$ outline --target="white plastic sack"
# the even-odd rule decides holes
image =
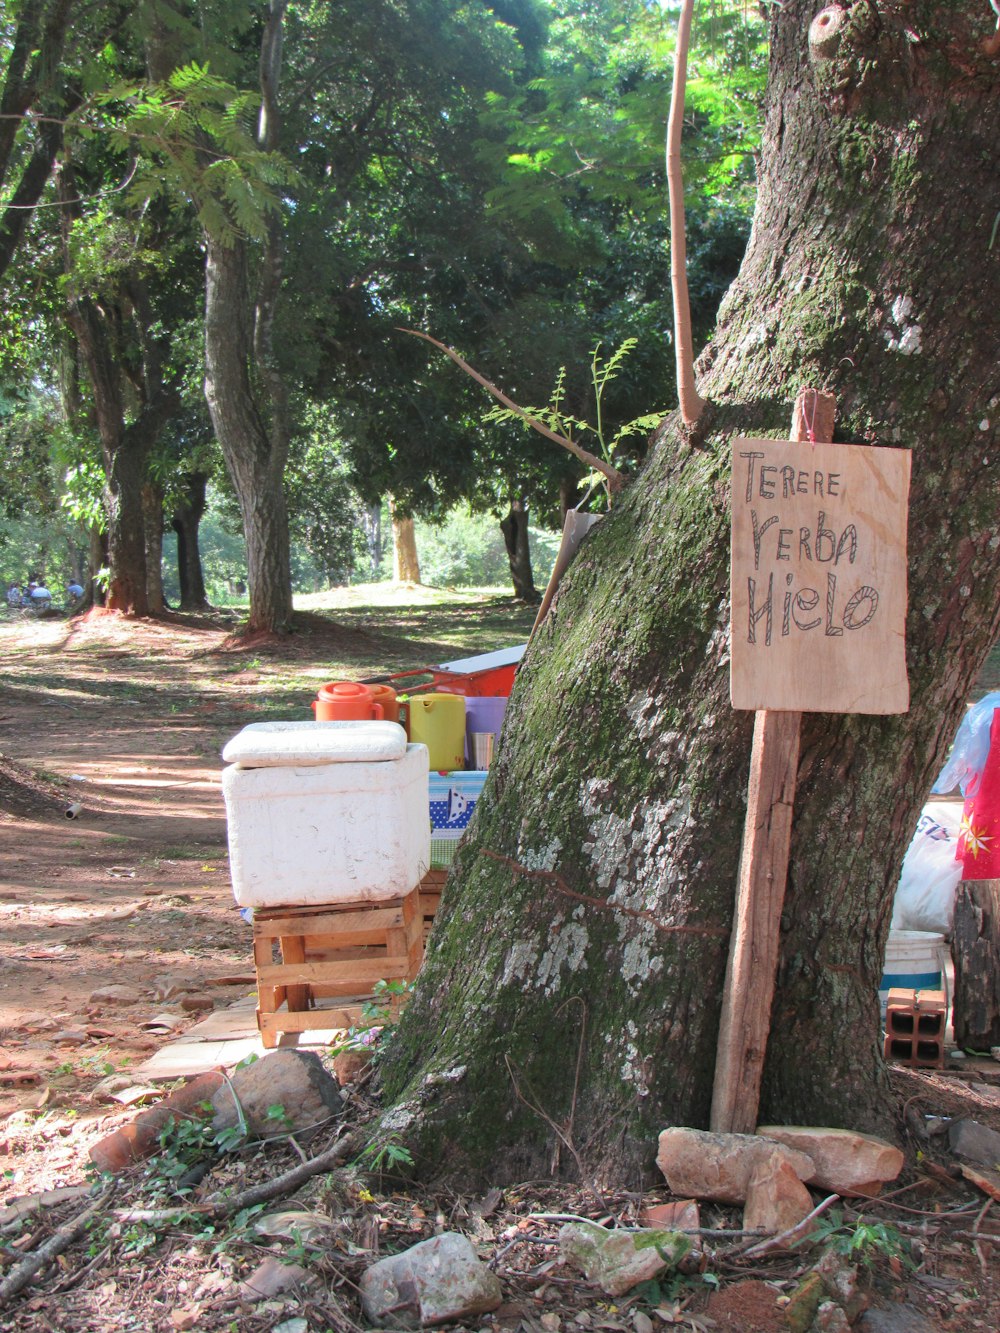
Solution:
[[[957,888],[962,874],[962,863],[956,859],[956,848],[959,835],[963,806],[957,802],[928,802],[921,815],[913,839],[905,856],[893,908],[892,929],[939,932],[948,936],[951,932]]]

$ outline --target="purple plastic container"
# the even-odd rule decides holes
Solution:
[[[467,696],[466,701],[466,755],[471,767],[472,750],[471,735],[475,733],[492,733],[499,736],[508,699],[503,696]]]

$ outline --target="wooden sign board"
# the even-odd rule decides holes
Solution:
[[[737,439],[733,446],[731,581],[731,701],[737,709],[879,714],[903,713],[910,707],[905,651],[907,521],[910,460],[909,450],[761,439]]]

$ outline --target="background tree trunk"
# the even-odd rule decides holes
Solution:
[[[199,545],[199,526],[206,507],[207,474],[199,472],[186,476],[184,500],[176,505],[172,516],[171,525],[177,536],[177,556],[181,609],[187,611],[202,611],[210,609],[205,588]]]
[[[530,551],[528,513],[522,498],[511,499],[509,512],[500,523],[508,559],[515,598],[533,605],[540,601],[540,595],[534,585]]]
[[[92,389],[95,421],[102,448],[106,482],[105,493],[107,551],[109,575],[105,605],[110,609],[141,616],[149,614],[142,493],[149,457],[163,427],[180,402],[178,392],[163,379],[163,351],[145,287],[138,277],[129,273],[98,302],[75,287],[69,240],[72,220],[79,207],[73,170],[67,165],[60,174],[59,193],[66,206],[63,218],[63,238],[67,283],[66,319],[75,337]]]
[[[642,474],[590,536],[521,665],[505,722],[505,739],[446,887],[426,966],[382,1067],[386,1095],[423,1172],[497,1183],[576,1168],[564,1145],[571,1141],[587,1173],[633,1187],[650,1173],[657,1132],[668,1124],[707,1125],[724,973],[745,806],[752,714],[732,711],[728,696],[729,451],[736,434],[786,437],[792,401],[806,384],[834,393],[839,407],[836,441],[912,447],[907,645],[913,706],[904,717],[805,715],[779,969],[762,1093],[761,1118],[892,1132],[892,1109],[878,1045],[877,987],[901,858],[983,660],[999,633],[997,509],[1000,308],[982,274],[995,220],[1000,143],[994,131],[1000,67],[979,49],[991,25],[985,6],[965,0],[950,6],[849,5],[836,49],[810,57],[808,34],[816,5],[790,0],[770,8],[772,51],[757,212],[748,252],[700,370],[699,391],[710,401],[694,433],[669,418]]]
[[[255,281],[251,278],[249,246],[242,238],[226,240],[206,235],[206,396],[214,428],[240,505],[247,550],[250,611],[247,629],[285,634],[292,626],[292,600],[288,522],[283,480],[289,445],[287,394],[272,341],[275,311],[281,288],[283,242],[282,219],[274,214],[268,219]],[[261,147],[274,152],[280,144],[280,122],[277,97],[280,82],[282,23],[288,0],[271,0],[261,44],[261,108],[258,141]]]
[[[393,551],[393,580],[398,583],[420,584],[420,572],[419,557],[416,542],[413,515],[401,514],[397,509],[394,502],[390,497],[389,505],[392,525]]]
[[[148,614],[157,615],[167,609],[164,595],[162,572],[163,523],[163,487],[148,480],[143,485],[141,494],[145,547],[145,560]]]
[[[104,606],[106,598],[104,586],[95,581],[101,570],[107,567],[107,544],[106,533],[99,527],[92,525],[89,530],[89,576],[83,580],[84,592],[83,609],[88,609],[93,606]]]
[[[955,966],[954,1021],[955,1040],[959,1046],[982,1051],[1000,1045],[1000,880],[974,881],[961,882],[957,893],[952,938],[952,954]]]

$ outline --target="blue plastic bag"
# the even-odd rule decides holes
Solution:
[[[990,746],[990,734],[994,710],[1000,707],[1000,692],[991,692],[969,708],[960,726],[947,761],[932,789],[934,794],[946,794],[959,787],[964,796],[974,793],[985,765]]]

